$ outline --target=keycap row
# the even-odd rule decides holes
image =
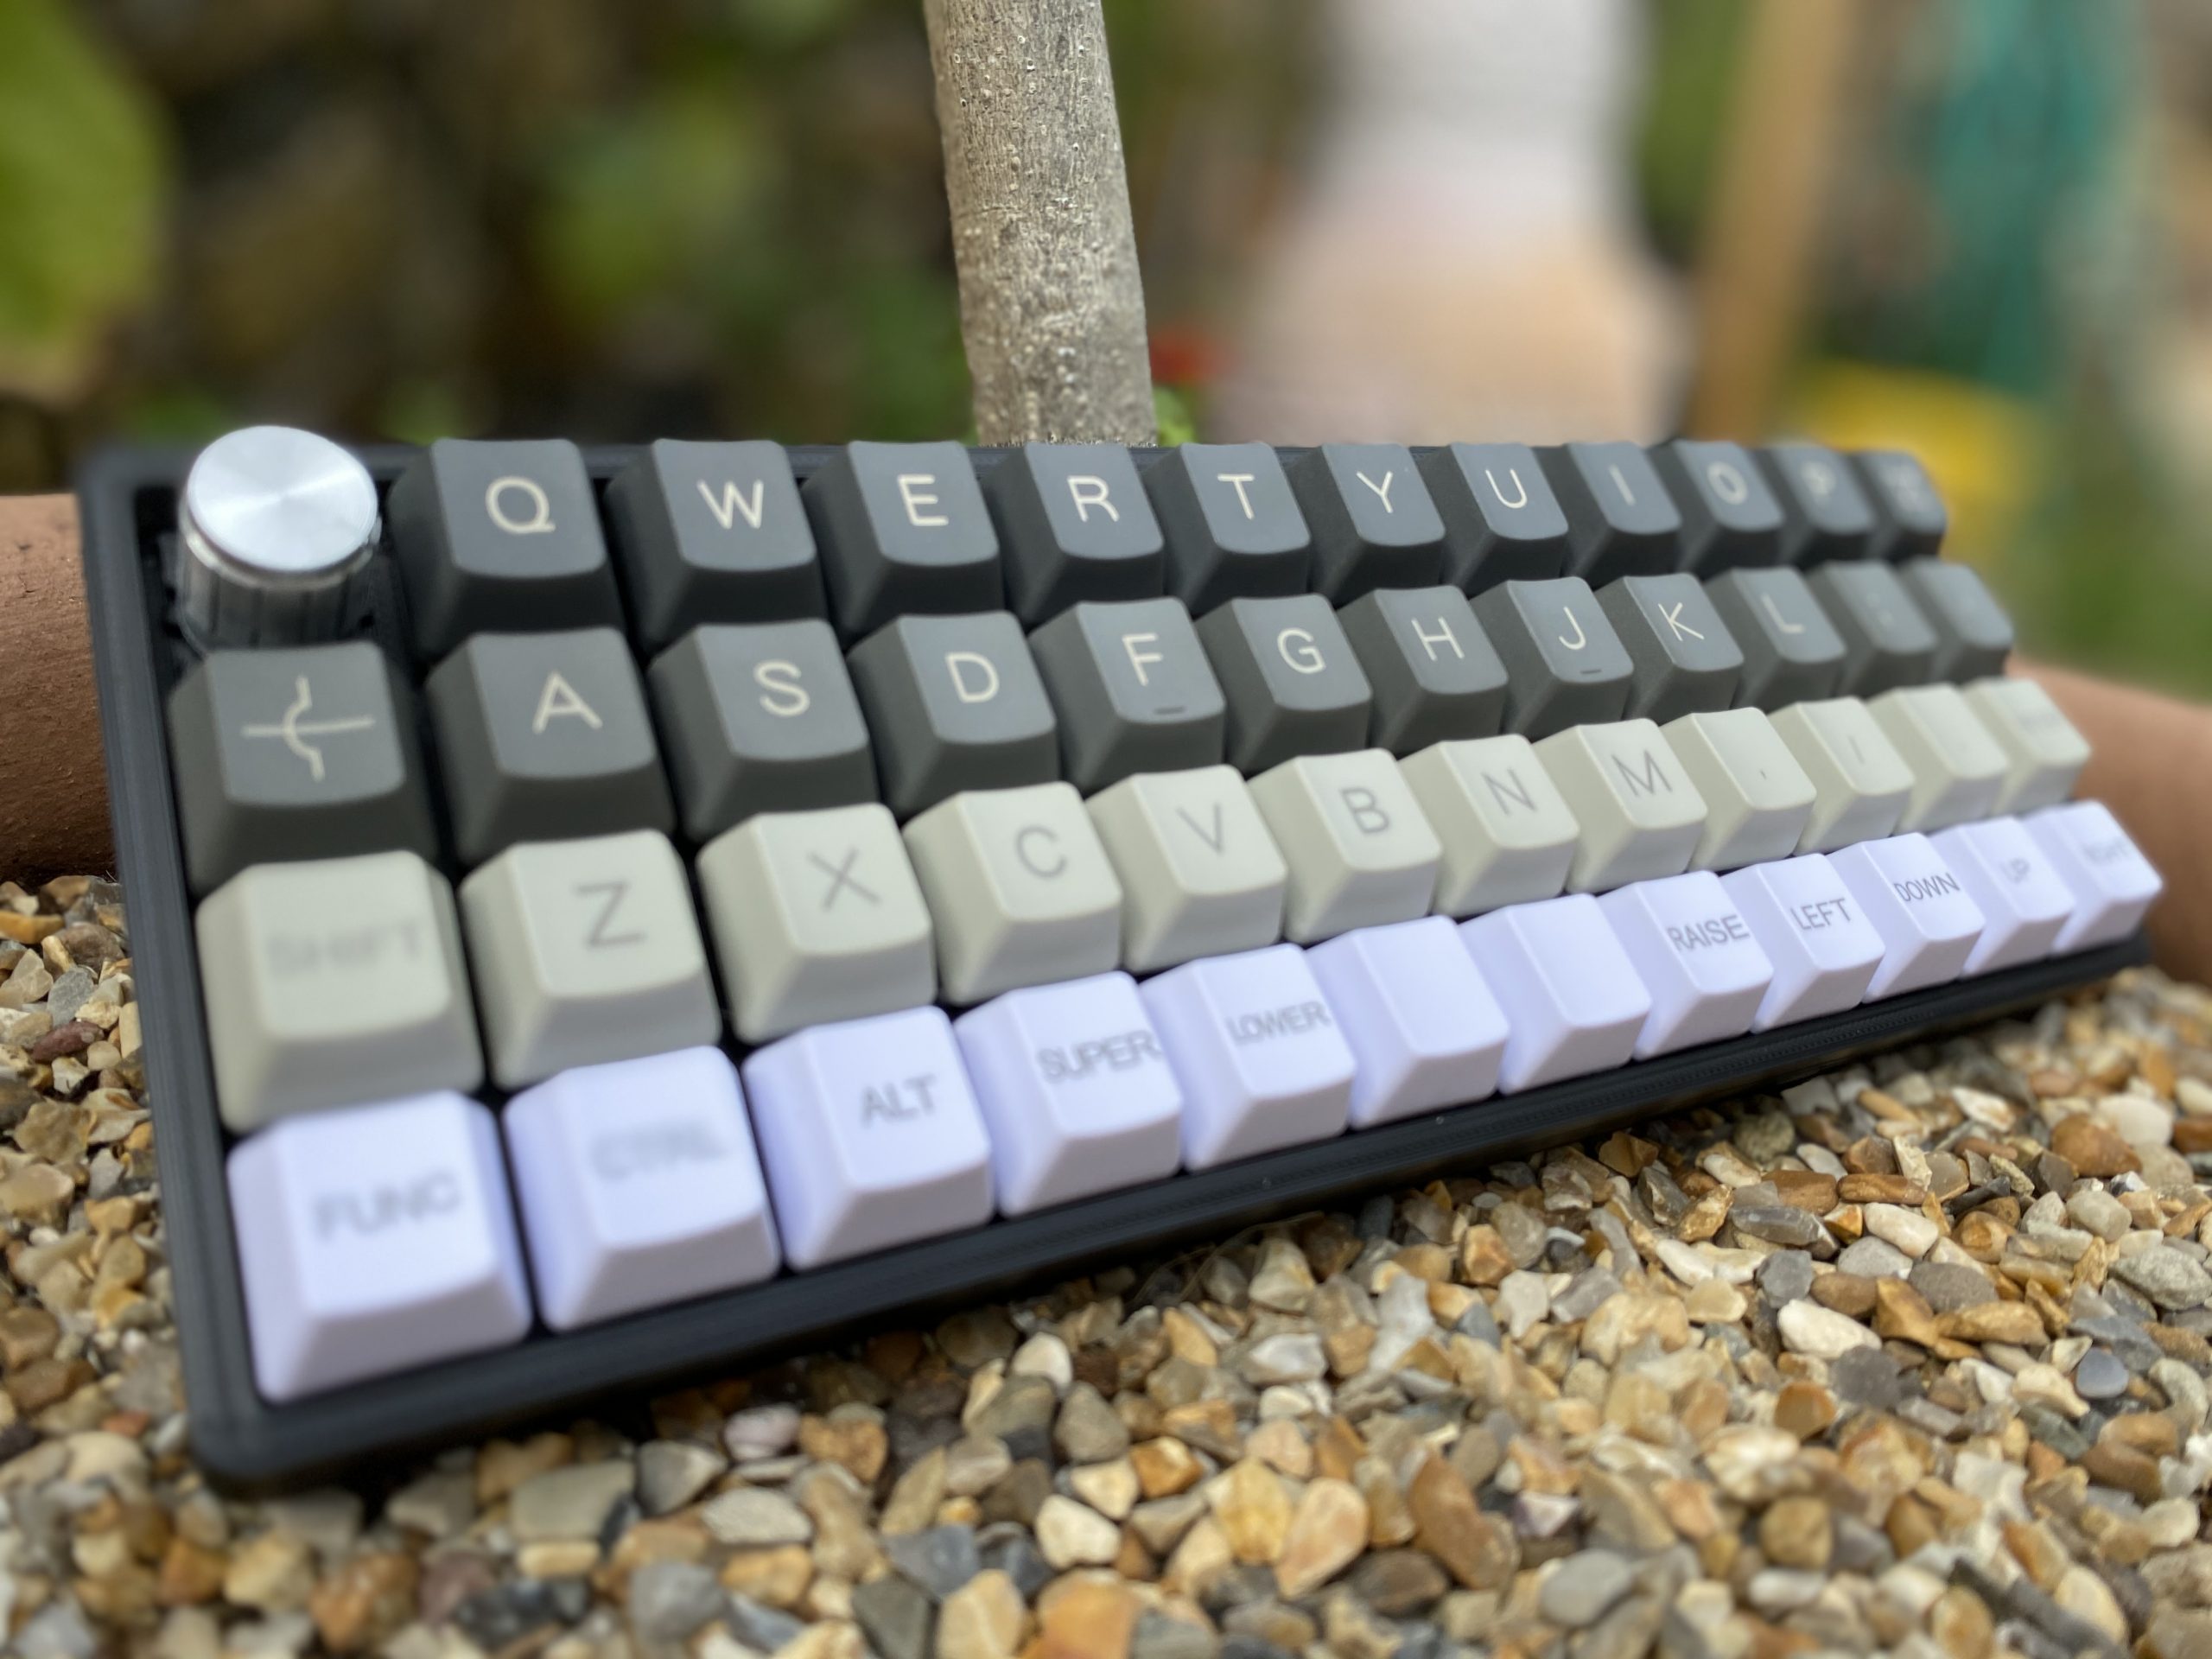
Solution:
[[[2075,803],[2021,819],[2001,818],[1754,866],[1724,877],[1701,871],[1504,908],[1459,925],[1440,916],[1356,930],[1307,950],[1288,944],[1188,963],[1141,984],[1119,970],[1007,993],[957,1018],[930,1007],[806,1029],[753,1052],[739,1069],[711,1046],[562,1071],[492,1112],[454,1091],[285,1120],[232,1153],[230,1179],[259,1388],[276,1401],[520,1338],[532,1322],[524,1243],[538,1316],[561,1331],[822,1265],[1080,1198],[1625,1064],[2120,937],[2136,925],[2158,882],[2101,806]],[[518,1238],[499,1145],[513,1168]]]
[[[2069,793],[2085,749],[2006,749],[1974,709],[2048,709],[2031,682],[2001,680],[1795,705],[1776,718],[1752,709],[1573,728],[1534,744],[1516,734],[1439,744],[1402,761],[1379,749],[1295,758],[1248,782],[1227,766],[1135,775],[1086,800],[1065,783],[962,791],[900,827],[880,804],[758,814],[702,849],[696,870],[734,1029],[746,1041],[938,1000],[965,1006],[1011,988],[1122,967],[1148,973],[1188,960],[1440,912],[1453,917],[1698,869],[1719,871],[2051,804]],[[684,861],[664,835],[645,830],[518,843],[461,882],[458,913],[445,878],[409,851],[251,866],[200,905],[198,925],[219,1101],[227,1122],[241,1130],[286,1112],[436,1086],[473,1089],[485,1074],[463,935],[493,1077],[512,1089],[569,1067],[715,1039],[721,1024]]]
[[[657,442],[613,478],[605,501],[638,637],[656,650],[698,622],[826,617],[855,639],[902,614],[1010,609],[1033,625],[1077,601],[1173,595],[1201,613],[1230,598],[1315,592],[1342,604],[1376,587],[1451,583],[1473,592],[1505,580],[1576,575],[1599,586],[1622,575],[1933,555],[1947,527],[1943,505],[1916,460],[1896,452],[1845,456],[1808,444],[1750,452],[1732,444],[1681,441],[1648,450],[1626,443],[1455,445],[1420,454],[1389,444],[1335,444],[1302,453],[1288,467],[1267,444],[1185,444],[1140,463],[1122,446],[1028,444],[979,471],[957,443],[845,445],[799,487],[786,452],[772,442]],[[421,654],[438,658],[477,631],[595,626],[619,617],[618,584],[592,483],[576,448],[566,442],[438,441],[410,464],[391,492],[386,512]]]
[[[1255,774],[1294,756],[1379,747],[1402,756],[1440,741],[1512,732],[1539,739],[1573,725],[1792,703],[1995,675],[2011,647],[2010,625],[1971,569],[1929,559],[1729,571],[1705,583],[1688,575],[1624,577],[1596,592],[1579,578],[1508,582],[1470,600],[1455,587],[1376,589],[1338,611],[1319,595],[1233,600],[1198,620],[1174,598],[1078,604],[1027,637],[1012,613],[903,616],[845,652],[822,620],[701,626],[662,653],[641,678],[621,633],[611,627],[472,636],[429,675],[425,692],[455,854],[471,867],[516,841],[677,826],[700,842],[756,813],[885,799],[903,818],[961,791],[1067,779],[1088,794],[1136,773],[1227,763]],[[405,683],[372,645],[212,652],[173,691],[168,715],[189,876],[201,893],[252,862],[403,847],[436,858],[441,844]]]

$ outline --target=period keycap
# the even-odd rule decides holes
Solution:
[[[662,440],[618,473],[607,486],[607,509],[627,583],[635,626],[645,651],[657,651],[701,623],[758,623],[827,615],[827,601],[815,541],[785,451],[773,442],[696,442]]]
[[[515,632],[575,628],[619,622],[621,614],[613,570],[602,535],[593,490],[576,447],[564,441],[488,442],[440,439],[409,466],[390,492],[386,514],[393,548],[404,582],[417,652],[425,658],[441,658],[471,634],[487,628]]]
[[[1798,848],[1818,798],[1815,787],[1764,710],[1745,708],[1685,715],[1661,728],[1683,772],[1706,806],[1705,824],[1691,861],[1694,868],[1719,871],[1788,856]]]
[[[366,641],[288,649],[213,652],[187,673],[169,698],[168,724],[188,875],[194,891],[206,893],[251,864],[397,849],[435,857],[437,836],[416,741],[414,699],[384,654]]]
[[[1863,701],[1856,698],[1828,698],[1789,704],[1771,715],[1772,728],[1814,785],[1815,801],[1796,849],[1804,853],[1823,852],[1891,834],[1898,825],[1916,781],[1915,773]]]

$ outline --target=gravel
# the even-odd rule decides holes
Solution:
[[[202,1484],[187,1449],[125,922],[113,887],[82,880],[0,893],[0,1645],[31,1656],[286,1659],[312,1651],[399,1659],[1636,1659],[1891,1651],[1931,1659],[2127,1654],[2164,1659],[2212,1651],[2208,1371],[2212,1371],[2212,995],[2143,972],[2018,1021],[1560,1150],[1147,1262],[641,1405],[396,1467],[372,1486],[264,1503],[225,1500]]]

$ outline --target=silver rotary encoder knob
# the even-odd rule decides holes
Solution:
[[[196,458],[185,480],[178,510],[181,550],[176,575],[181,620],[188,637],[202,650],[329,639],[349,629],[356,614],[365,573],[380,536],[377,486],[365,466],[346,449],[318,435],[292,428],[259,425],[234,431],[209,444]]]

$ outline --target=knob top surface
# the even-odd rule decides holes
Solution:
[[[188,524],[220,558],[267,580],[312,580],[338,572],[376,539],[379,510],[374,482],[365,467],[343,448],[314,433],[281,426],[257,426],[232,432],[209,444],[194,461],[184,485],[182,506]]]

